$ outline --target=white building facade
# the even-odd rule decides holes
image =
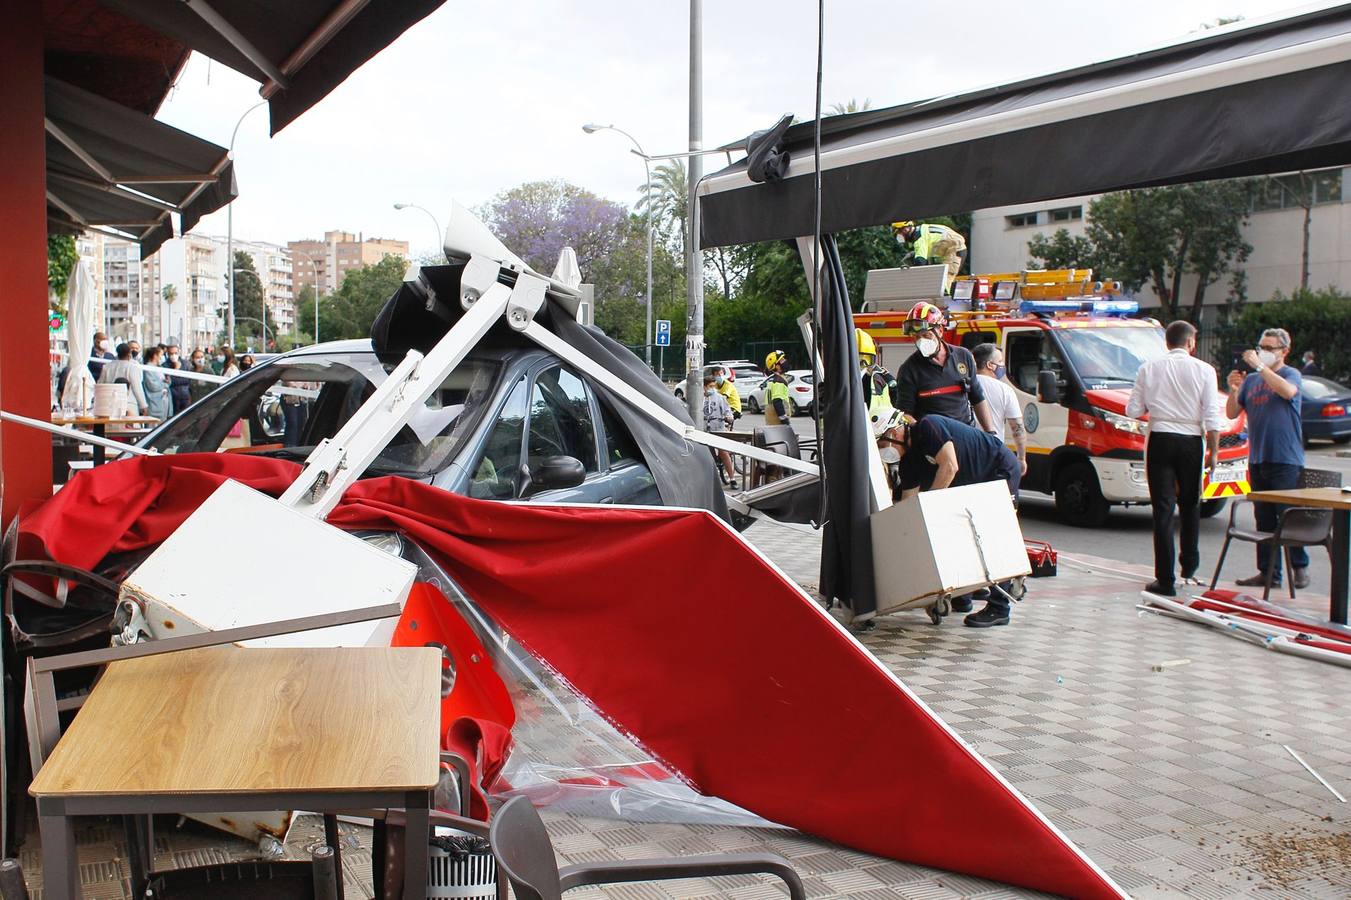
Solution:
[[[1299,288],[1303,246],[1304,211],[1300,195],[1312,197],[1309,250],[1309,288],[1315,290],[1328,287],[1351,288],[1351,169],[1335,169],[1290,176],[1268,180],[1256,201],[1243,233],[1254,249],[1243,268],[1247,276],[1247,301],[1264,302],[1279,291],[1287,296]],[[1049,237],[1062,227],[1073,236],[1084,236],[1090,215],[1090,205],[1098,194],[1030,204],[985,209],[973,212],[969,270],[974,273],[1014,272],[1029,267],[1028,243],[1038,234]],[[1230,292],[1227,280],[1209,286],[1203,302],[1210,309],[1224,304]],[[1158,300],[1148,283],[1136,295],[1142,308],[1158,307]],[[1191,298],[1196,279],[1189,275],[1182,280],[1181,298]],[[1111,277],[1112,273],[1096,272],[1095,278]]]

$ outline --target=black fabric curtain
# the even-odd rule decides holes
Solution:
[[[826,495],[826,519],[823,530],[819,589],[824,597],[843,601],[857,618],[870,618],[877,612],[870,520],[872,506],[870,486],[868,444],[872,439],[858,362],[851,307],[837,245],[833,235],[823,235],[821,245],[823,268],[821,282],[821,337],[824,380],[818,387],[827,428],[822,437],[821,458]]]

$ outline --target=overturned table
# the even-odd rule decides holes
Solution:
[[[32,783],[40,821],[45,898],[80,896],[71,816],[86,815],[245,811],[302,808],[324,812],[357,808],[399,808],[407,810],[407,847],[426,847],[432,793],[437,780],[441,653],[433,648],[241,648],[227,645],[112,662]],[[426,853],[408,852],[404,898],[426,896]]]

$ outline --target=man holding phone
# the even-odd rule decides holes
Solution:
[[[1235,419],[1241,410],[1247,414],[1249,445],[1249,480],[1254,491],[1296,488],[1304,465],[1301,418],[1300,371],[1285,363],[1292,342],[1286,329],[1272,328],[1263,332],[1256,350],[1244,350],[1241,361],[1253,371],[1246,376],[1236,369],[1228,374],[1229,397],[1226,406],[1228,416]],[[1281,553],[1260,542],[1256,547],[1258,574],[1235,582],[1242,586],[1264,586],[1269,565],[1272,588],[1281,586]],[[1297,588],[1308,587],[1308,554],[1301,546],[1290,549],[1293,584]],[[1254,511],[1258,530],[1270,532],[1275,530],[1281,506],[1277,504],[1257,503]]]

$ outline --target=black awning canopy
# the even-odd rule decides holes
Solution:
[[[113,229],[141,242],[143,255],[148,255],[173,234],[171,214],[180,214],[182,231],[190,230],[201,217],[227,204],[236,194],[232,164],[225,149],[91,93],[50,78],[46,81],[45,108],[48,213],[53,225],[76,231],[86,228]]]
[[[199,0],[101,0],[107,6],[262,83],[262,96],[269,100],[273,136],[322,99],[353,72],[416,23],[440,6],[445,0]]]
[[[965,94],[826,119],[822,123],[822,230],[828,233],[892,221],[1140,187],[1351,164],[1351,3],[1302,15],[1207,33],[1182,43],[1104,63]],[[786,178],[776,183],[752,183],[743,161],[705,178],[700,186],[701,245],[707,247],[795,237],[813,233],[812,126],[809,121],[790,127],[782,142],[793,158]]]

